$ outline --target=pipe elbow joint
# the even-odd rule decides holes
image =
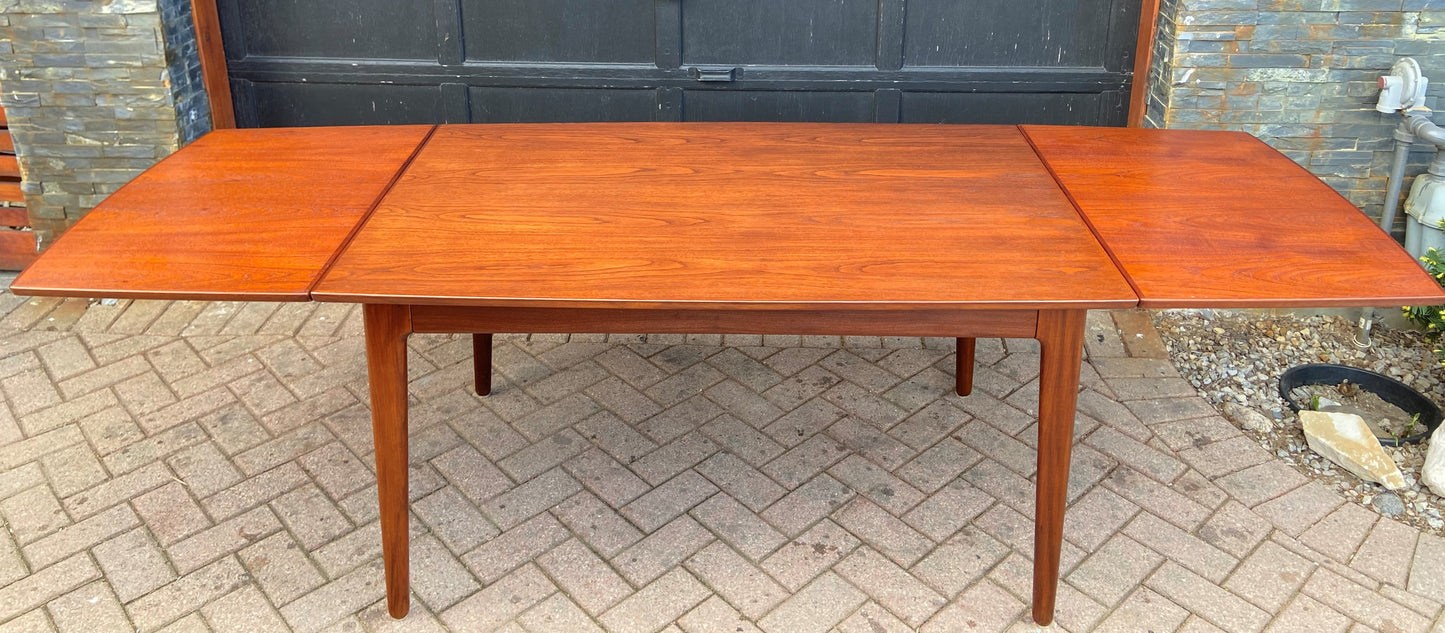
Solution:
[[[1437,125],[1426,116],[1418,114],[1412,114],[1407,117],[1407,122],[1410,132],[1418,138],[1429,142],[1437,146],[1445,146],[1445,129]]]

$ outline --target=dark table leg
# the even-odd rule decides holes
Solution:
[[[405,616],[409,610],[408,510],[407,381],[406,339],[412,329],[409,307],[392,305],[363,305],[364,320],[374,439],[388,611],[395,619]]]
[[[956,338],[956,391],[959,396],[970,396],[973,384],[975,357],[975,338]]]
[[[1041,343],[1041,363],[1039,409],[1039,434],[1037,458],[1037,481],[1033,599],[1033,620],[1040,625],[1048,625],[1053,620],[1059,570],[1074,421],[1082,357],[1085,311],[1080,310],[1039,311],[1036,339]]]
[[[492,387],[492,341],[493,335],[489,333],[474,333],[472,337],[474,357],[475,392],[480,396],[486,396],[490,394]]]

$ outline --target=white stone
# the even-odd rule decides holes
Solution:
[[[1445,436],[1441,436],[1441,429],[1445,429],[1444,424],[1431,434],[1428,448],[1420,479],[1427,486],[1437,495],[1445,496]]]
[[[1364,480],[1381,484],[1392,491],[1406,487],[1407,483],[1398,466],[1386,453],[1376,437],[1362,418],[1353,414],[1333,412],[1301,411],[1299,416],[1308,444],[1312,450]]]
[[[1230,402],[1224,402],[1221,408],[1224,416],[1243,429],[1260,433],[1269,433],[1273,427],[1273,421],[1262,413],[1250,407]]]

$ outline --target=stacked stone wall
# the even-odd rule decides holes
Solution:
[[[43,244],[136,175],[210,127],[200,83],[193,30],[186,32],[190,0],[0,0],[0,102],[6,110],[24,180],[24,189],[31,220]]]

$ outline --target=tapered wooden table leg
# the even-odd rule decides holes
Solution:
[[[474,357],[475,392],[480,396],[486,396],[490,394],[492,387],[492,333],[474,333],[472,337]]]
[[[973,384],[975,357],[975,348],[976,340],[972,338],[956,338],[956,393],[961,396],[967,396],[971,394]]]
[[[404,617],[409,610],[407,390],[406,339],[412,328],[409,307],[392,305],[364,305],[364,322],[375,450],[375,455],[388,610],[394,618]]]
[[[1033,620],[1040,625],[1048,625],[1053,619],[1059,571],[1064,517],[1069,476],[1073,429],[1082,355],[1085,311],[1081,310],[1040,311],[1036,336],[1041,345],[1041,369],[1040,380],[1033,594]]]

